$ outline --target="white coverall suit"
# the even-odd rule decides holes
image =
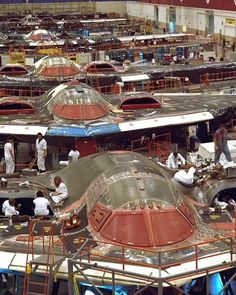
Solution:
[[[6,166],[6,173],[8,174],[13,173],[15,169],[14,152],[14,148],[12,143],[8,142],[4,145],[4,155]]]
[[[45,160],[47,149],[47,143],[45,139],[38,140],[40,139],[38,137],[36,140],[37,159],[37,164],[39,171],[45,171]]]

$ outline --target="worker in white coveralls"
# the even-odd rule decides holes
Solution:
[[[67,199],[68,195],[68,190],[66,186],[62,181],[61,177],[59,176],[55,176],[54,179],[55,191],[50,193],[50,195],[54,203],[58,204],[59,203],[66,199]]]
[[[49,200],[45,197],[43,191],[37,191],[36,193],[36,197],[33,201],[35,207],[34,208],[34,212],[35,216],[45,216],[49,215],[49,211],[48,207],[50,204]]]
[[[80,153],[76,147],[72,147],[68,155],[68,163],[70,163],[79,159],[80,155]]]
[[[45,139],[43,138],[42,133],[39,132],[37,135],[36,144],[36,151],[37,164],[39,172],[40,173],[46,172],[45,164],[45,160],[47,155],[47,143]]]
[[[14,172],[15,168],[15,155],[14,150],[13,139],[12,137],[8,137],[7,141],[4,146],[4,154],[6,166],[6,173],[9,174]]]
[[[80,156],[80,153],[76,147],[74,145],[74,148],[73,146],[68,154],[68,158],[67,161],[61,161],[58,163],[62,166],[66,166],[78,160]]]
[[[167,167],[171,169],[178,169],[179,167],[179,165],[185,165],[185,159],[183,158],[181,154],[176,151],[175,151],[171,153],[168,158]]]
[[[19,208],[16,208],[15,203],[15,199],[10,199],[5,201],[4,200],[2,207],[2,212],[3,212],[5,216],[10,217],[14,215],[19,215],[19,210],[16,210]]]

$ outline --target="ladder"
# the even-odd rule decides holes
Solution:
[[[52,292],[52,288],[56,274],[59,269],[65,258],[64,256],[54,255],[54,246],[56,242],[54,240],[54,222],[51,223],[48,237],[47,246],[46,243],[46,239],[43,231],[40,236],[35,236],[35,230],[36,226],[39,222],[43,222],[41,218],[34,220],[30,223],[29,231],[28,248],[26,262],[25,275],[24,282],[23,295],[50,295]],[[42,238],[43,253],[36,256],[35,252],[35,241],[40,239]]]

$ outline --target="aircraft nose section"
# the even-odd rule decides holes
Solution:
[[[94,208],[89,217],[89,221],[95,231],[96,231],[104,238],[113,242],[140,247],[156,247],[178,243],[186,239],[191,236],[194,230],[193,224],[195,220],[191,220],[191,216],[187,216],[183,209],[174,207],[162,208],[153,206],[153,208],[147,207],[139,207],[127,210],[120,209],[114,210],[105,207],[98,203]]]

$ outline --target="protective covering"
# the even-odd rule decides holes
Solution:
[[[89,120],[101,118],[107,114],[109,110],[106,102],[103,98],[98,92],[87,85],[76,81],[75,81],[59,86],[49,93],[48,99],[52,101],[51,106],[51,110],[57,117],[72,120]]]
[[[34,64],[36,74],[39,76],[47,77],[55,79],[58,78],[62,78],[60,79],[66,78],[73,77],[80,74],[81,72],[81,67],[77,64],[70,60],[63,57],[52,57],[48,56],[41,59],[37,62]]]
[[[30,26],[39,26],[41,24],[41,20],[36,17],[36,16],[29,14],[30,15],[26,15],[23,20],[22,23],[23,25]]]
[[[222,77],[226,77],[225,78],[229,77],[229,72],[231,72],[235,71],[236,63],[234,62],[225,62],[215,63],[209,62],[211,63],[204,63],[200,65],[191,65],[193,64],[182,66],[184,65],[176,65],[173,70],[173,68],[169,67],[151,69],[151,71],[148,71],[148,75],[150,76],[151,80],[157,80],[162,79],[165,77],[181,77],[183,78],[188,77],[190,82],[193,84],[197,84],[201,83],[201,77],[206,74],[211,74],[224,73]]]
[[[34,41],[50,41],[51,39],[51,37],[48,31],[44,29],[40,29],[32,31],[30,33],[25,36],[26,41],[27,40]]]

